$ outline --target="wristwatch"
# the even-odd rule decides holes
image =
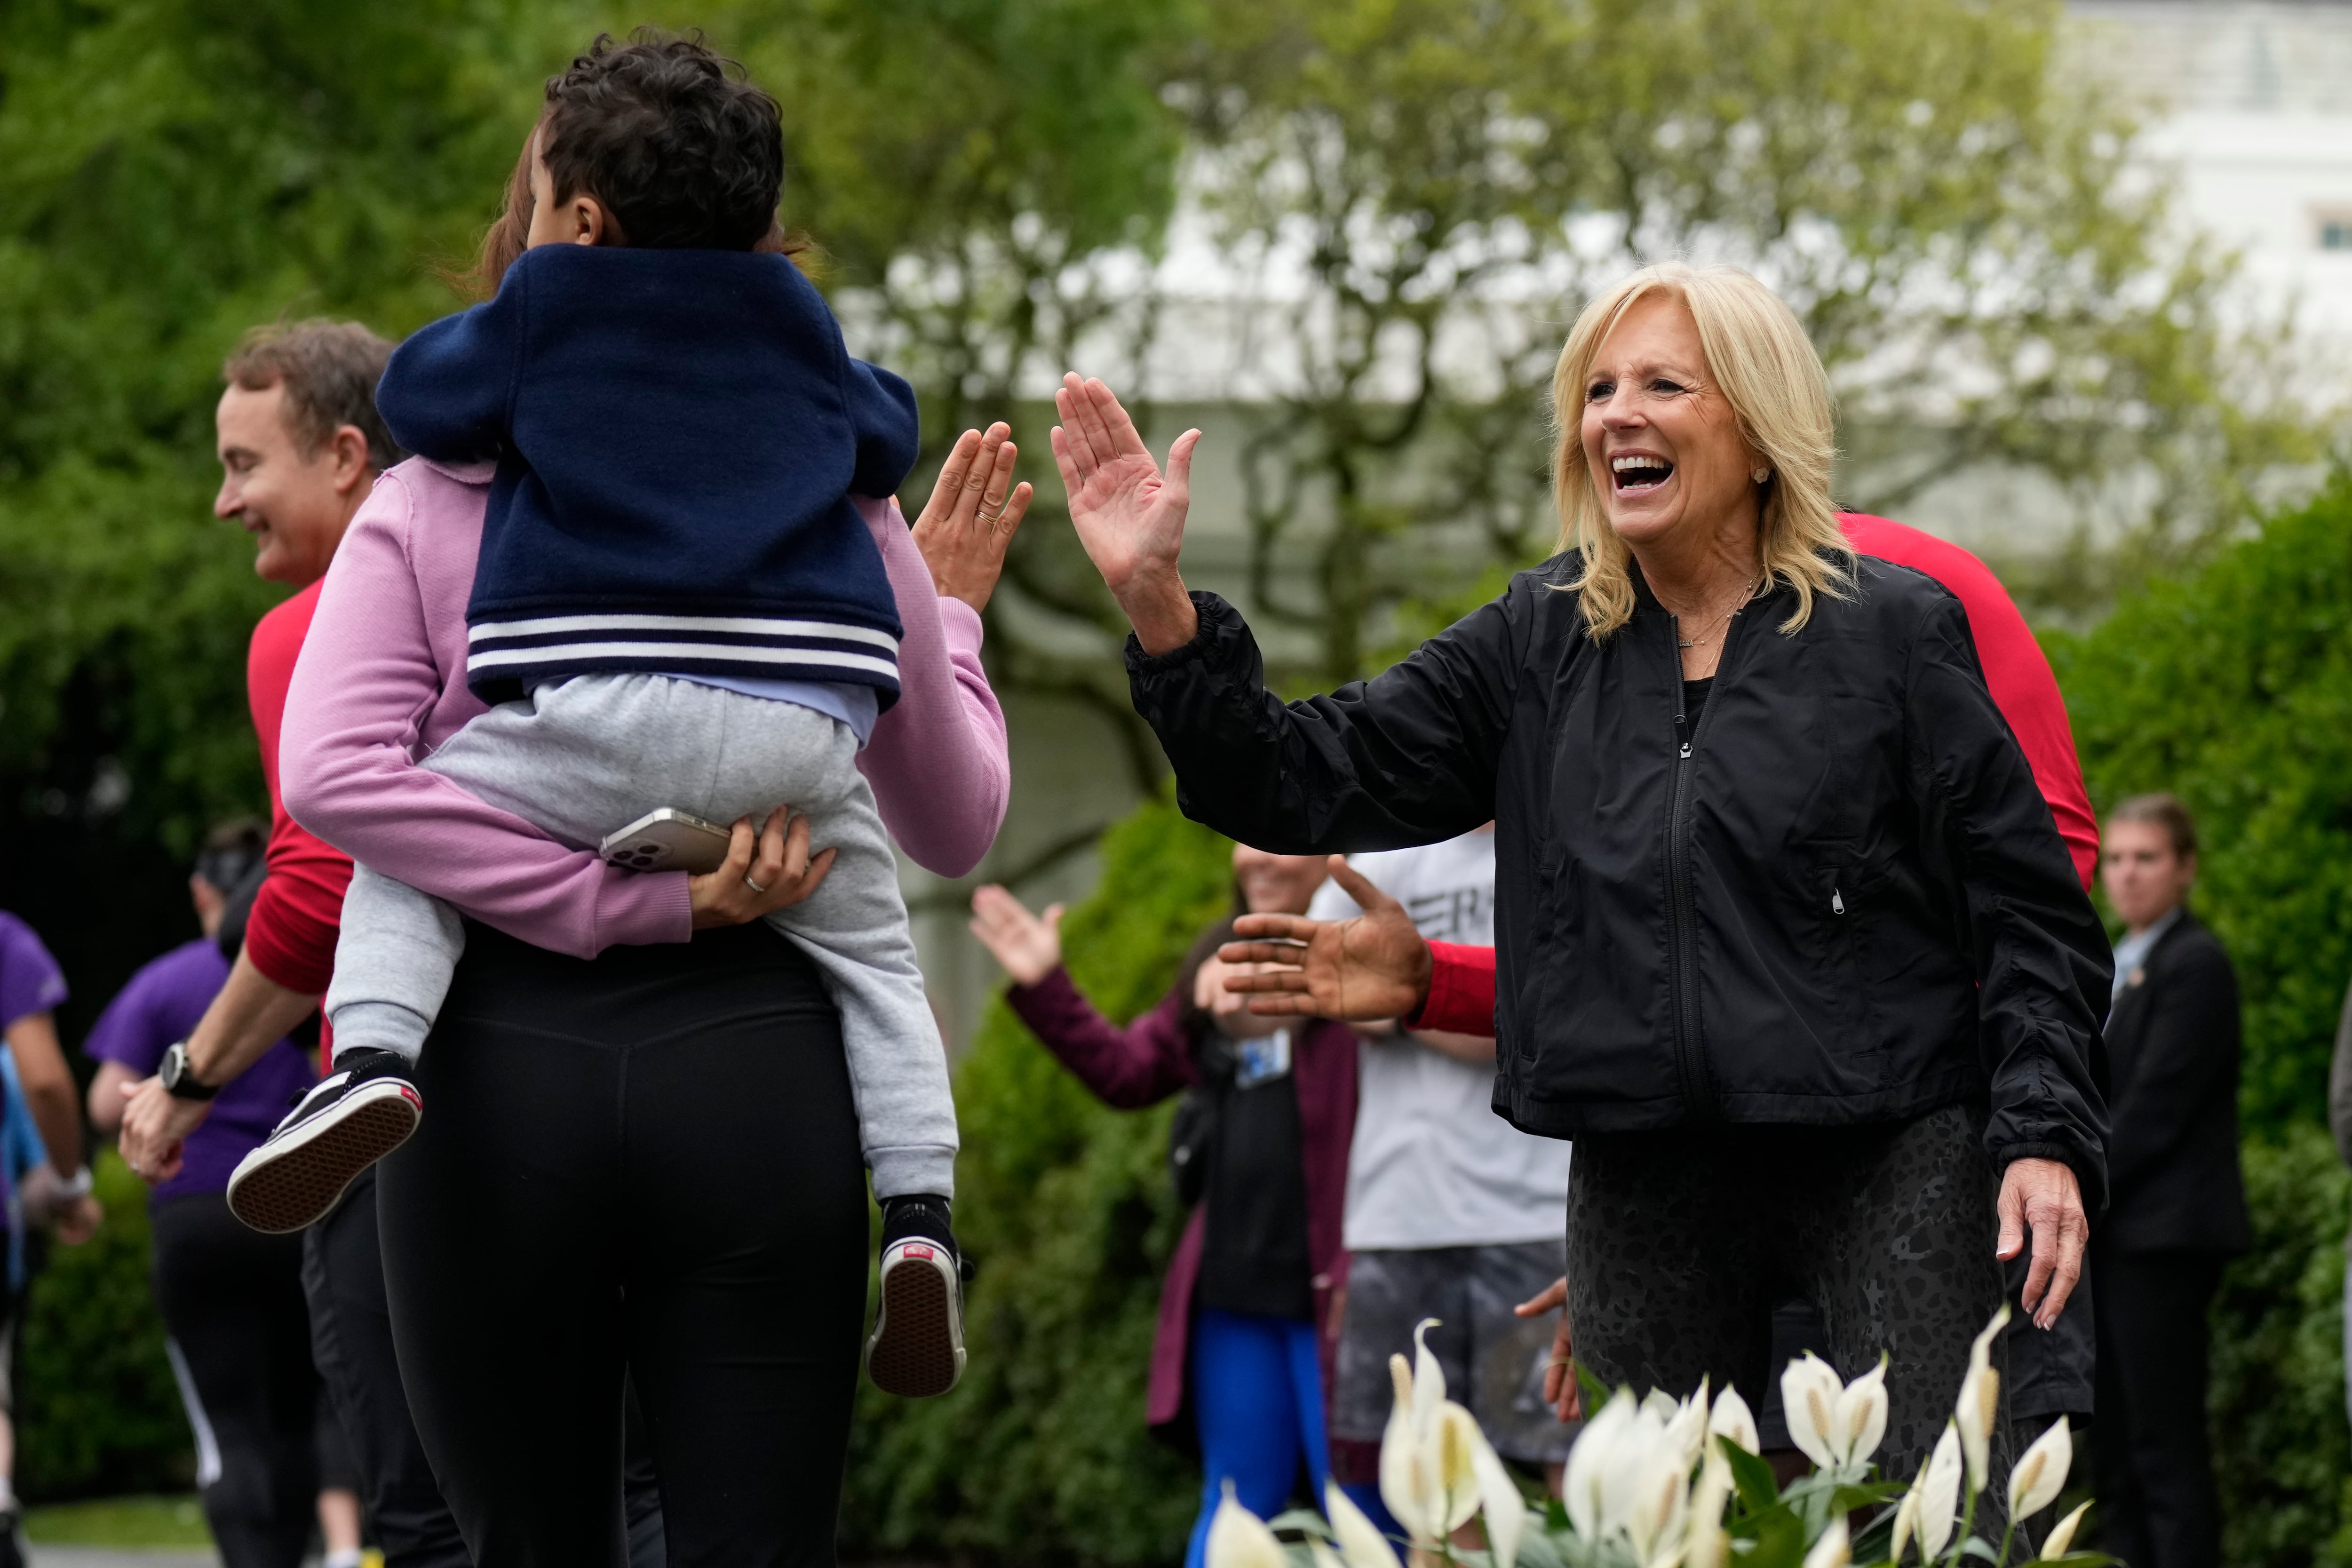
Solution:
[[[217,1096],[218,1087],[203,1084],[195,1077],[192,1068],[185,1041],[171,1045],[162,1058],[157,1076],[168,1094],[186,1100],[207,1101]]]
[[[74,1201],[90,1194],[94,1188],[94,1172],[86,1163],[72,1178],[59,1180],[57,1196],[65,1201]]]

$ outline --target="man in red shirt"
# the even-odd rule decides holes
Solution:
[[[188,1037],[167,1051],[156,1076],[130,1088],[121,1142],[125,1159],[151,1183],[168,1179],[181,1165],[183,1140],[205,1119],[212,1095],[315,1013],[331,978],[351,860],[297,825],[280,801],[278,742],[287,694],[330,562],[379,471],[403,457],[375,411],[373,391],[394,345],[356,323],[313,321],[254,332],[227,363],[215,423],[223,479],[214,511],[240,524],[257,543],[256,574],[298,590],[257,624],[248,652],[247,692],[272,812],[265,876],[253,900],[229,979]],[[371,1179],[355,1184],[335,1212],[304,1236],[303,1286],[310,1306],[314,1356],[348,1436],[375,1529],[392,1568],[458,1568],[470,1561],[414,1432],[392,1348]]]

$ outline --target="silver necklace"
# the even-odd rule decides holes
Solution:
[[[1764,579],[1759,577],[1746,592],[1730,605],[1726,610],[1708,624],[1705,633],[1699,637],[1689,640],[1678,640],[1678,647],[1685,649],[1702,646],[1707,642],[1717,629],[1754,598],[1763,586]],[[1679,626],[1679,616],[1675,619]]]

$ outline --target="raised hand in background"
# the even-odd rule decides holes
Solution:
[[[969,928],[1020,985],[1034,985],[1052,973],[1063,962],[1057,928],[1064,910],[1059,903],[1048,907],[1041,917],[1033,914],[1003,887],[990,883],[974,890],[971,906],[974,917]]]

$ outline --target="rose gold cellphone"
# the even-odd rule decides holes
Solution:
[[[670,807],[654,811],[604,838],[598,847],[601,857],[609,863],[636,871],[683,870],[695,874],[708,874],[724,864],[730,844],[730,830]]]

